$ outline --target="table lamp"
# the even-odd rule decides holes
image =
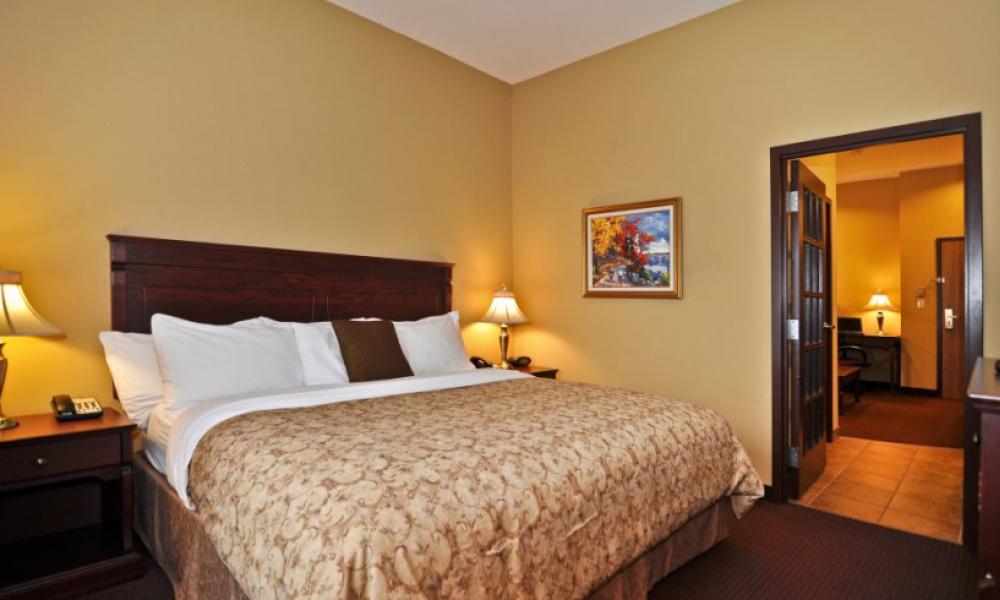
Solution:
[[[4,337],[13,336],[57,336],[63,333],[49,323],[36,312],[26,298],[21,284],[22,278],[19,272],[0,270],[0,401],[2,401],[2,393],[7,370],[7,360],[3,355]],[[18,421],[5,416],[0,405],[0,430],[18,426]]]
[[[883,330],[884,318],[883,310],[895,310],[895,308],[889,299],[887,295],[882,289],[878,289],[872,296],[868,303],[863,308],[870,310],[877,310],[878,336],[884,336],[885,334]]]
[[[525,323],[529,321],[519,308],[517,304],[513,293],[503,286],[500,290],[496,291],[489,308],[479,322],[495,323],[500,324],[500,335],[499,339],[501,352],[501,359],[500,368],[510,369],[508,358],[509,334],[508,329],[509,325]]]

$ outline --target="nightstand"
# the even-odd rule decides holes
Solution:
[[[106,408],[102,418],[64,423],[57,421],[52,413],[17,417],[21,426],[0,432],[0,598],[41,597],[51,598],[86,593],[140,577],[144,570],[143,560],[133,547],[132,522],[132,432],[136,425],[116,411]]]
[[[555,368],[532,365],[525,367],[512,367],[512,370],[521,371],[519,372],[527,373],[540,378],[556,379],[557,375],[559,369]]]

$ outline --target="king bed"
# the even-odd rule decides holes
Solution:
[[[154,409],[146,427],[145,456],[136,459],[136,531],[171,580],[177,598],[643,598],[655,582],[726,537],[732,516],[744,514],[763,493],[763,486],[731,427],[717,413],[690,403],[602,386],[538,379],[496,368],[335,385],[322,385],[209,398],[180,410]],[[156,313],[212,325],[264,317],[283,322],[312,323],[367,316],[401,323],[450,312],[452,264],[111,236],[112,326],[118,332],[149,334]]]

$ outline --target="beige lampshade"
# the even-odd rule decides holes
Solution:
[[[509,291],[504,287],[494,294],[491,304],[486,312],[480,320],[480,322],[484,322],[504,324],[519,324],[528,322],[527,318],[517,305],[513,292]]]
[[[883,290],[879,289],[872,296],[868,303],[863,308],[871,310],[895,310],[894,306],[891,302],[887,295]]]
[[[55,336],[62,335],[61,331],[41,317],[28,301],[24,293],[21,283],[22,278],[19,272],[0,270],[0,337],[17,336]]]

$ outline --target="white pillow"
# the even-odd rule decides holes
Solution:
[[[152,334],[160,365],[168,410],[180,410],[207,399],[253,392],[267,392],[304,386],[304,376],[294,333],[291,328],[281,327],[255,326],[251,323],[223,326],[196,323],[157,313],[151,320]]]
[[[453,311],[447,314],[425,318],[417,321],[401,322],[393,322],[403,352],[411,368],[415,375],[435,375],[475,369],[470,361],[460,334],[458,311]]]
[[[99,338],[104,348],[106,361],[112,376],[119,400],[128,417],[142,428],[147,428],[150,413],[164,398],[164,389],[152,336],[148,334],[128,333],[113,331],[99,332]]]
[[[242,321],[236,324],[258,325],[291,328],[295,336],[303,371],[305,385],[311,386],[318,385],[349,384],[349,378],[336,335],[330,322],[299,323],[278,321],[264,317]]]

